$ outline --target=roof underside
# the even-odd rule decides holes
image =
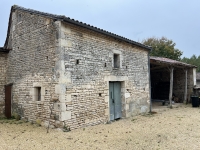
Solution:
[[[150,64],[153,65],[159,66],[160,67],[155,67],[150,70],[154,70],[159,69],[166,67],[172,66],[176,68],[196,68],[196,66],[185,63],[178,61],[167,58],[159,57],[151,56],[150,59]]]
[[[104,30],[90,25],[85,23],[80,22],[78,21],[65,16],[60,15],[56,15],[42,12],[30,9],[28,9],[15,5],[13,7],[12,5],[10,16],[8,31],[9,32],[10,24],[12,15],[11,17],[11,15],[12,11],[16,10],[20,10],[35,14],[42,15],[40,16],[45,16],[52,19],[61,21],[73,24],[81,27],[86,28],[105,35],[110,36],[116,39],[127,42],[128,43],[138,46],[145,49],[146,50],[150,51],[151,49],[152,48],[148,46],[134,41],[121,36],[115,34]],[[9,33],[8,32],[7,34],[7,38],[4,47],[8,46],[7,45]]]
[[[2,47],[0,47],[0,53],[8,53],[10,51],[8,50],[7,50]]]

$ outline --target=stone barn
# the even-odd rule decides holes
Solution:
[[[163,102],[171,100],[178,103],[185,102],[185,103],[190,101],[190,97],[193,92],[193,88],[196,84],[196,66],[188,64],[178,61],[166,58],[159,57],[155,57],[151,56],[150,59],[150,64],[151,84],[151,95],[152,101],[163,101]]]
[[[64,16],[55,15],[24,8],[15,5],[11,8],[7,36],[4,47],[0,49],[0,69],[1,73],[0,84],[0,111],[8,117],[14,114],[18,114],[23,118],[32,121],[40,120],[46,126],[50,120],[50,124],[57,127],[68,126],[73,129],[90,125],[94,125],[121,118],[129,117],[136,114],[149,112],[150,106],[150,86],[149,82],[150,78],[149,61],[149,53],[151,48],[139,43],[106,31]]]

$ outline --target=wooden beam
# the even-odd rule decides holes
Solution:
[[[173,72],[174,68],[172,67],[170,67],[170,84],[169,97],[170,106],[168,107],[172,108],[172,98],[173,84]]]
[[[151,60],[150,64],[159,65],[159,66],[163,66],[170,65],[165,63],[152,62]]]
[[[162,69],[160,68],[165,68],[167,66],[158,66],[151,68],[151,72],[153,70]]]
[[[186,105],[187,99],[187,68],[185,71],[185,85],[184,98],[184,102]]]
[[[164,62],[150,61],[150,65],[151,64],[162,66],[173,66],[177,68],[184,68],[188,66],[184,65],[178,64],[173,64],[165,62]]]

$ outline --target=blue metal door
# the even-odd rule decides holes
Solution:
[[[122,106],[121,101],[121,82],[109,82],[109,100],[110,116],[110,120],[114,120],[120,118],[121,118],[122,114],[121,109],[121,104]]]

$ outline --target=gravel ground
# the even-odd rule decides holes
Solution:
[[[27,149],[32,149],[37,150],[44,149],[52,150],[59,149],[57,150],[95,149],[108,150],[106,149],[119,150],[143,150],[141,149],[147,150],[151,149],[156,150],[158,149],[163,150],[169,149],[170,150],[181,150],[186,149],[195,150],[200,149],[200,108],[192,108],[191,105],[187,105],[176,108],[165,110],[152,115],[138,116],[126,119],[122,119],[111,123],[112,124],[105,124],[94,126],[78,129],[68,132],[64,132],[60,130],[56,129],[50,129],[49,134],[44,127],[39,127],[35,125],[28,123],[22,123],[22,121],[10,121],[0,120],[0,150]]]

